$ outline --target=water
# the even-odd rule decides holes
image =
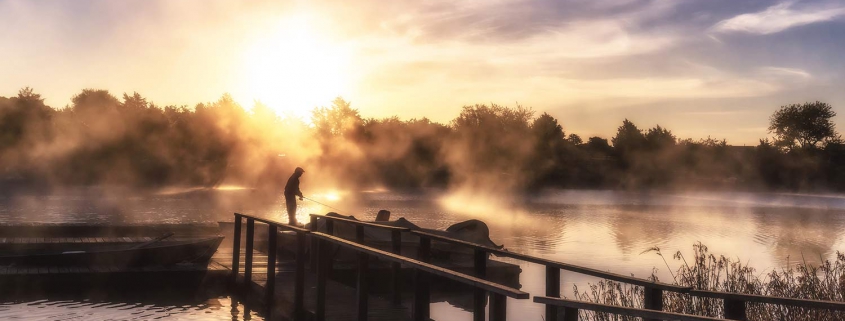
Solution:
[[[124,302],[126,300],[104,301],[69,299],[44,299],[23,301],[19,300],[6,302],[0,301],[0,317],[4,320],[41,320],[48,321],[71,320],[84,320],[88,321],[107,320],[196,320],[211,321],[264,320],[256,312],[246,311],[244,306],[233,301],[228,297],[218,297],[199,302],[175,305],[171,302]]]
[[[766,193],[637,193],[606,191],[550,191],[527,199],[463,193],[443,193],[408,194],[374,191],[362,193],[345,193],[338,191],[317,191],[306,195],[322,203],[346,210],[360,218],[372,220],[379,209],[390,209],[393,219],[404,217],[424,227],[443,229],[459,221],[474,218],[488,222],[493,240],[510,250],[627,275],[647,277],[653,273],[665,281],[671,281],[670,267],[675,270],[681,263],[671,257],[677,250],[689,258],[692,254],[692,245],[697,242],[707,245],[712,253],[738,258],[756,268],[759,273],[800,261],[817,262],[834,256],[837,250],[845,250],[845,196]],[[286,220],[282,202],[276,195],[252,190],[193,190],[162,193],[132,194],[115,190],[87,189],[42,195],[0,197],[0,222],[83,223],[113,223],[212,222],[232,219],[231,213],[235,211]],[[544,267],[515,261],[524,269],[519,279],[523,290],[533,294],[544,292]],[[541,320],[543,307],[527,300],[519,301],[510,300],[508,310],[509,317],[515,320]],[[438,320],[467,320],[470,314],[441,301],[432,305],[432,316]],[[187,309],[209,319],[233,318],[228,309],[210,305],[196,304]],[[582,289],[595,279],[565,272],[562,276],[564,294],[571,296],[574,285]],[[300,205],[297,216],[300,221],[307,221],[308,213],[335,211],[306,200]],[[6,303],[0,306],[0,314],[27,308],[28,303]],[[190,318],[191,313],[176,315],[160,315],[163,320]],[[642,253],[653,246],[661,249],[662,257],[653,252]],[[148,310],[148,307],[135,307],[129,311]],[[120,309],[104,308],[114,313]]]

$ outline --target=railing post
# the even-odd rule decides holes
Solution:
[[[296,264],[295,286],[294,293],[294,320],[304,320],[305,315],[304,300],[305,263],[305,252],[306,244],[305,246],[306,236],[304,232],[297,232],[296,235],[297,241]]]
[[[368,315],[369,280],[368,275],[368,254],[361,252],[363,253],[358,253],[358,264],[357,287],[357,316],[359,321],[367,321]]]
[[[328,218],[325,219],[326,229],[326,233],[330,235],[334,235],[334,221]]]
[[[311,246],[309,259],[310,263],[310,268],[312,271],[316,270],[317,264],[317,254],[318,250],[316,238],[310,235],[311,241]],[[310,216],[310,232],[317,232],[318,222],[317,217],[313,216]]]
[[[397,305],[401,305],[401,266],[399,262],[391,262],[391,273],[393,296],[393,304]],[[392,253],[397,255],[401,255],[401,231],[397,230],[391,230]]]
[[[275,275],[277,244],[277,237],[278,227],[272,224],[268,224],[268,243],[267,256],[268,254],[267,271],[265,289],[265,302],[267,309],[268,320],[272,320],[272,314],[275,301],[274,297],[275,291]]]
[[[253,261],[254,225],[254,218],[247,218],[246,241],[245,255],[244,280],[244,290],[248,292],[251,286],[252,266]]]
[[[550,266],[546,266],[546,293],[545,293],[547,297],[560,297],[560,269],[556,267]],[[546,304],[545,309],[546,321],[559,321],[558,307],[550,304]]]
[[[416,269],[415,270],[414,294],[413,315],[413,321],[428,321],[430,314],[430,291],[429,276],[426,272]]]
[[[724,317],[725,319],[745,321],[747,320],[746,309],[746,302],[741,300],[724,299]]]
[[[235,217],[234,228],[233,245],[232,268],[232,286],[235,286],[239,270],[239,266],[240,248],[242,217],[237,213],[233,216]]]
[[[579,310],[576,308],[564,308],[564,321],[578,321],[579,317]]]
[[[506,321],[506,307],[507,299],[504,295],[496,293],[491,293],[490,316],[490,321]]]
[[[485,309],[487,298],[487,294],[484,290],[476,288],[474,289],[473,304],[473,321],[485,321]],[[487,253],[480,249],[474,249],[474,273],[476,277],[483,279],[486,277],[487,257]],[[491,301],[491,321],[494,317],[492,311],[493,307]]]
[[[317,294],[315,311],[316,321],[325,321],[326,290],[327,265],[329,258],[327,247],[328,243],[321,239],[315,238],[317,241],[317,273],[316,288]]]
[[[644,289],[644,308],[651,310],[662,311],[663,307],[663,291],[660,289],[653,288],[646,286]],[[644,319],[644,321],[660,321],[657,319]]]
[[[430,259],[431,241],[430,239],[426,237],[420,236],[420,242],[418,250],[418,259],[423,262],[428,263],[429,263]]]
[[[364,233],[364,226],[362,225],[355,225],[356,233],[356,242],[359,244],[363,245],[364,241],[365,234]]]

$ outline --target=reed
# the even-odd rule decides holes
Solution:
[[[739,260],[712,254],[705,245],[698,243],[694,245],[694,257],[689,261],[681,252],[675,252],[673,259],[681,264],[672,274],[674,279],[672,283],[697,289],[816,300],[845,301],[845,254],[838,252],[834,260],[821,260],[822,264],[814,265],[802,260],[771,271],[767,273],[756,273],[755,269]],[[586,292],[574,287],[574,297],[579,300],[630,307],[643,308],[643,288],[607,280],[603,280],[595,284],[589,284]],[[817,321],[838,320],[845,320],[845,312],[801,308],[777,305],[750,303],[747,311],[749,320]],[[721,317],[723,313],[722,300],[696,297],[684,294],[664,293],[664,310],[674,312],[715,317]],[[582,311],[580,320],[615,320],[638,320],[632,317]],[[652,252],[664,257],[659,248],[650,248],[643,253]],[[653,273],[650,279],[658,280]]]

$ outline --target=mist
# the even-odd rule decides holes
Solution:
[[[658,126],[645,130],[624,119],[614,138],[584,137],[564,131],[564,123],[547,114],[538,115],[529,107],[480,104],[462,107],[460,115],[445,125],[428,119],[364,118],[352,104],[339,97],[326,106],[312,109],[310,120],[278,114],[260,102],[245,108],[225,94],[218,100],[189,106],[160,106],[137,93],[115,96],[105,90],[85,89],[73,97],[70,105],[59,108],[48,107],[34,90],[25,87],[14,97],[0,97],[0,180],[7,191],[32,189],[41,190],[78,186],[111,186],[147,190],[232,186],[252,189],[254,195],[276,197],[290,174],[297,165],[306,169],[307,187],[312,190],[362,191],[375,189],[416,191],[436,189],[484,199],[518,197],[547,189],[710,190],[841,191],[842,187],[841,144],[832,142],[811,152],[798,152],[777,147],[765,139],[757,147],[731,146],[724,139],[679,139],[668,129]]]

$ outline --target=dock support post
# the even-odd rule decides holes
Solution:
[[[414,293],[413,316],[413,321],[428,321],[430,314],[430,291],[429,276],[426,272],[414,269]],[[420,245],[418,249],[418,259],[423,262],[429,263],[430,259],[431,240],[426,237],[420,237]]]
[[[429,280],[430,276],[425,272],[417,269],[413,272],[415,273],[413,316],[413,321],[428,321],[430,318],[430,285]]]
[[[496,293],[491,293],[490,316],[490,321],[506,321],[506,307],[507,299],[504,295]]]
[[[746,309],[746,301],[736,300],[724,299],[724,318],[726,319],[743,321],[747,320]]]
[[[392,288],[393,292],[392,295],[393,305],[401,305],[401,267],[400,263],[396,262],[391,262],[391,269]],[[391,230],[392,253],[397,255],[401,255],[401,231],[397,230]]]
[[[545,293],[547,297],[560,297],[560,269],[556,267],[546,266],[546,293]],[[546,316],[545,320],[550,321],[559,321],[558,307],[548,304],[545,307],[545,314]]]
[[[268,320],[272,320],[272,314],[275,301],[274,297],[275,291],[276,260],[277,244],[277,237],[278,227],[272,224],[268,224],[268,243],[267,256],[268,254],[267,270],[265,290],[265,302],[267,309]]]
[[[311,246],[309,258],[310,264],[310,269],[315,272],[317,265],[317,254],[318,250],[316,238],[312,236],[309,236],[311,240]],[[316,232],[318,223],[317,217],[313,216],[310,216],[310,232]]]
[[[568,308],[564,308],[564,321],[578,321],[579,317],[579,310],[576,308],[570,308],[566,307]]]
[[[485,310],[487,298],[487,293],[484,289],[474,288],[473,305],[473,321],[485,321]],[[474,249],[474,272],[475,276],[482,279],[486,278],[487,257],[487,253],[480,249]],[[491,311],[491,321],[493,316]]]
[[[294,296],[294,320],[304,320],[305,316],[304,299],[305,264],[306,235],[302,232],[297,232],[296,235],[297,241],[296,264]]]
[[[362,321],[367,321],[368,315],[369,282],[368,273],[368,254],[364,253],[358,253],[358,264],[357,287],[357,320]]]
[[[253,261],[254,227],[254,219],[250,218],[247,218],[246,241],[245,255],[244,280],[244,288],[245,294],[248,293],[250,286],[251,288],[252,265]]]
[[[242,217],[237,213],[235,213],[234,231],[233,244],[232,269],[231,284],[234,287],[235,286],[239,271],[239,266],[241,233]]]
[[[316,321],[325,321],[326,295],[326,281],[328,269],[328,260],[330,259],[328,253],[328,243],[321,239],[315,238],[317,241],[317,278],[316,283],[317,289],[317,294],[315,311]]]
[[[662,311],[663,307],[663,292],[661,289],[657,289],[646,286],[644,289],[644,308],[649,310]],[[654,319],[644,319],[644,321],[658,321],[660,320]]]

